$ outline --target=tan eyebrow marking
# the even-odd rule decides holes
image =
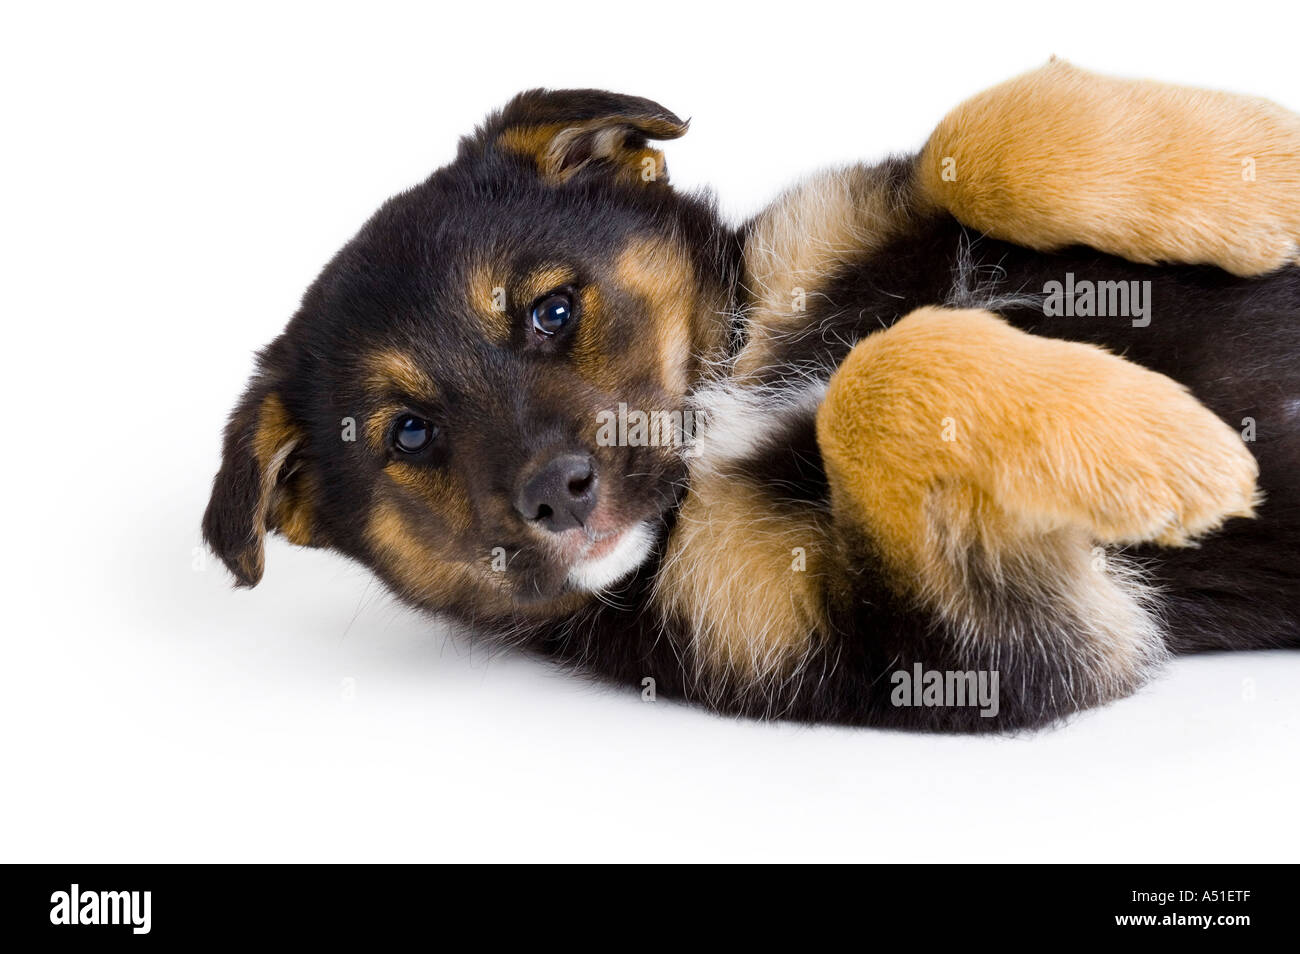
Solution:
[[[560,287],[576,283],[577,274],[571,266],[560,264],[547,264],[534,269],[521,281],[519,288],[519,296],[525,307],[541,296]]]
[[[433,401],[439,396],[435,381],[408,355],[393,348],[376,352],[368,356],[363,364],[364,382],[375,398],[383,400],[381,404],[364,419],[364,431],[367,442],[376,450],[382,450],[386,442],[386,435],[389,422],[406,407],[395,398],[398,394],[416,400]]]
[[[511,322],[509,291],[511,277],[504,267],[492,267],[485,263],[476,263],[471,269],[467,278],[469,303],[473,314],[477,317],[489,339],[501,343],[507,342],[510,338]]]
[[[365,362],[366,384],[374,391],[383,392],[395,389],[414,398],[434,399],[437,395],[437,388],[432,378],[407,354],[396,350],[386,350],[372,354]]]
[[[576,281],[576,272],[571,266],[551,263],[536,267],[521,278],[511,274],[508,269],[480,263],[472,267],[467,279],[469,303],[489,340],[504,344],[510,340],[513,324],[522,310],[526,309],[537,299],[548,292]]]

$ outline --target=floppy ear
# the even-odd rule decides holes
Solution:
[[[543,178],[552,183],[564,183],[579,174],[609,174],[623,183],[667,183],[663,153],[648,146],[646,141],[676,139],[686,132],[688,123],[649,99],[590,89],[552,91],[537,89],[518,94],[498,115],[490,119],[480,134],[485,145],[530,158]]]
[[[264,562],[264,534],[269,530],[279,530],[293,543],[313,546],[312,520],[311,489],[307,475],[298,471],[304,432],[291,419],[280,396],[257,377],[233,413],[225,431],[222,465],[214,481],[211,498],[203,518],[203,535],[208,544],[233,573],[239,586],[253,586],[262,578]]]

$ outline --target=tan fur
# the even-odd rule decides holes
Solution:
[[[1182,546],[1231,517],[1253,515],[1257,465],[1238,435],[1171,380],[1090,345],[1028,335],[988,312],[924,308],[859,343],[833,376],[816,421],[839,539],[864,541],[871,559],[880,559],[896,590],[945,619],[970,661],[995,659],[1014,646],[1033,654],[1048,645],[1067,675],[1060,688],[1077,708],[1130,693],[1167,655],[1147,586],[1123,560],[1097,545],[1145,542]]]
[[[366,385],[374,392],[381,395],[395,391],[413,398],[434,398],[437,393],[436,383],[411,357],[398,350],[385,350],[369,355],[366,361]]]
[[[940,123],[924,149],[919,168],[920,193],[933,204],[951,211],[965,226],[1044,252],[1079,243],[1141,263],[1210,263],[1240,275],[1262,274],[1300,259],[1300,116],[1263,99],[1159,83],[1105,77],[1054,60],[1044,67],[990,89],[961,104]],[[1253,163],[1254,181],[1244,174]]]
[[[283,452],[286,447],[296,444],[300,438],[297,428],[292,422],[281,398],[277,394],[271,393],[264,398],[259,409],[257,426],[253,434],[253,452],[260,469],[264,474],[271,470],[273,460]]]
[[[821,283],[839,266],[859,260],[885,244],[910,217],[910,209],[879,170],[866,166],[852,166],[820,173],[784,193],[760,213],[751,224],[746,246],[744,284],[752,297],[748,342],[736,360],[733,374],[739,381],[771,365],[775,341],[807,331],[807,313],[796,308],[799,289],[811,301]]]
[[[565,264],[551,264],[535,268],[521,281],[517,293],[518,300],[524,308],[548,293],[567,285],[572,284],[578,279],[572,267]]]
[[[622,383],[633,370],[632,360],[628,357],[621,361],[611,351],[610,314],[606,296],[600,286],[592,284],[581,288],[578,302],[579,314],[577,332],[573,339],[571,358],[574,369],[584,380],[609,393],[617,393]]]
[[[296,544],[307,545],[311,543],[311,502],[301,479],[288,486],[281,484],[282,473],[290,455],[302,438],[278,394],[271,393],[263,399],[257,411],[257,423],[252,432],[251,448],[261,479],[260,493],[252,521],[253,538],[237,558],[245,575],[255,581],[261,577],[264,567],[264,539],[266,530],[280,528]]]
[[[658,354],[653,356],[660,370],[660,379],[669,394],[684,395],[692,378],[695,343],[693,339],[701,304],[697,276],[683,249],[673,241],[656,237],[634,240],[620,254],[614,267],[614,280],[622,289],[648,303],[655,332],[645,338],[658,342]],[[648,355],[639,354],[632,356],[638,368],[643,368]]]
[[[932,499],[939,488],[980,519],[960,522],[1010,543],[1067,528],[1081,529],[1097,542],[1184,545],[1233,516],[1252,516],[1257,465],[1239,436],[1173,381],[1090,345],[1028,335],[987,312],[924,308],[859,343],[836,372],[818,416],[818,436],[826,461],[836,513],[868,531],[900,578],[924,579],[934,571]]]
[[[385,453],[389,430],[397,416],[407,409],[404,399],[431,400],[438,394],[435,382],[409,355],[397,350],[382,350],[367,356],[363,364],[366,384],[374,399],[382,401],[362,422],[362,431],[368,445],[377,453]]]
[[[430,531],[429,526],[415,526],[394,499],[380,495],[367,519],[365,536],[377,564],[405,596],[437,608],[455,603],[466,609],[490,615],[547,616],[576,610],[585,602],[585,593],[568,593],[548,603],[518,604],[508,590],[505,574],[494,571],[490,549],[462,554],[445,546],[447,535]],[[386,471],[395,484],[422,494],[436,493],[414,469],[402,471],[389,467]],[[452,514],[447,520],[447,526],[463,517]],[[463,489],[459,492],[461,501],[465,500]]]
[[[629,184],[667,181],[667,174],[663,154],[658,150],[647,146],[631,147],[629,143],[634,129],[654,139],[673,139],[684,134],[686,127],[660,118],[630,117],[612,115],[579,122],[543,124],[505,129],[497,143],[506,150],[532,158],[543,178],[557,185],[565,182],[591,161],[600,160],[614,163],[619,180]],[[589,158],[574,162],[571,151],[579,148],[589,150]]]
[[[774,511],[768,494],[741,478],[712,473],[693,480],[656,583],[656,599],[663,611],[689,622],[697,662],[716,675],[733,675],[749,681],[788,675],[811,648],[818,632],[823,630],[822,590],[824,569],[829,556],[826,516],[810,509]],[[796,569],[796,547],[804,553],[804,568]]]
[[[468,488],[449,470],[418,465],[396,460],[387,464],[383,471],[386,478],[418,498],[421,507],[437,518],[442,537],[466,533],[471,527],[472,518],[468,502]]]
[[[509,343],[517,316],[545,294],[575,282],[577,277],[572,267],[565,264],[545,264],[534,268],[522,276],[511,274],[501,266],[479,263],[470,269],[467,279],[467,292],[472,313],[479,321],[488,340],[498,344]],[[503,307],[497,308],[499,302]]]
[[[322,542],[314,530],[313,511],[317,490],[311,477],[305,473],[296,473],[291,478],[291,487],[279,494],[273,505],[273,516],[270,524],[293,544],[300,546],[321,546]]]
[[[470,588],[476,583],[487,592],[492,592],[486,587],[496,582],[486,568],[471,563],[449,560],[437,550],[436,546],[411,529],[398,507],[386,500],[380,499],[370,514],[366,532],[368,542],[386,570],[397,578],[406,593],[419,598],[443,600]]]
[[[366,417],[362,430],[367,443],[376,454],[383,454],[387,452],[387,445],[389,432],[397,416],[401,414],[405,408],[404,404],[386,402]]]
[[[512,318],[508,300],[499,301],[505,308],[496,308],[500,297],[496,293],[499,288],[503,293],[508,289],[509,276],[502,274],[498,268],[484,263],[478,263],[470,269],[467,282],[467,290],[471,313],[479,320],[487,340],[500,344],[509,342],[511,334]]]

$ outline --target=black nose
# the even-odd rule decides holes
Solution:
[[[515,500],[515,507],[525,520],[538,524],[551,532],[559,532],[584,525],[596,502],[597,479],[590,457],[575,453],[562,453],[545,461],[539,466],[525,473]]]

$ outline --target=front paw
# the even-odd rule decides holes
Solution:
[[[965,487],[975,501],[988,500],[998,519],[980,518],[1018,541],[1066,527],[1082,529],[1099,542],[1184,545],[1235,516],[1252,516],[1256,495],[1257,464],[1239,436],[1176,382],[1092,345],[1030,335],[987,312],[925,308],[859,343],[834,375],[818,419],[818,431],[837,509],[881,538],[892,552],[920,554],[929,546],[925,502],[935,487]]]
[[[1128,413],[1138,417],[1131,432],[1117,435],[1118,440],[1108,440],[1107,458],[1093,488],[1075,502],[1087,514],[1089,528],[1100,542],[1117,544],[1147,542],[1170,546],[1185,546],[1234,517],[1254,517],[1257,498],[1258,465],[1238,434],[1171,380],[1145,371],[1153,379],[1139,383],[1140,396]]]
[[[1042,361],[1058,369],[1052,395],[1037,409],[1028,411],[1028,458],[1041,462],[1041,469],[1004,450],[992,462],[998,488],[993,495],[1014,512],[1016,500],[1025,501],[1024,513],[1031,522],[1036,512],[1087,529],[1098,542],[1120,544],[1148,542],[1182,547],[1234,517],[1252,517],[1258,498],[1258,465],[1241,436],[1175,381],[1098,348],[1079,343],[1042,339]]]

